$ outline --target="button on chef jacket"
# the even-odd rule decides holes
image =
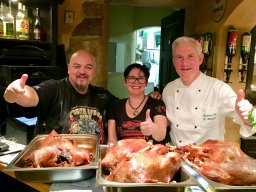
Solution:
[[[208,139],[224,140],[224,135],[225,131],[224,126],[226,117],[231,117],[237,123],[243,124],[242,120],[240,119],[235,110],[236,94],[229,85],[217,79],[205,75],[202,72],[197,79],[189,86],[185,86],[179,78],[167,84],[163,91],[163,100],[166,106],[166,113],[171,125],[170,137],[174,145],[200,144]]]

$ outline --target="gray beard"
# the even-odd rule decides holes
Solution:
[[[88,85],[81,85],[75,84],[74,86],[76,90],[80,93],[86,93],[88,89]]]

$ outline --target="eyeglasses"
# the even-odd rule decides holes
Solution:
[[[146,79],[146,78],[142,76],[137,78],[133,76],[129,76],[125,79],[127,79],[129,83],[135,83],[136,80],[141,84],[145,83]]]

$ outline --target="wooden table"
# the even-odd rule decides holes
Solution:
[[[30,182],[26,182],[20,181],[23,183],[31,187],[36,190],[40,191],[41,192],[48,192],[50,189],[50,184],[40,183]],[[15,178],[16,180],[15,175],[13,171],[5,171],[3,170],[7,165],[1,162],[0,163],[0,171],[14,178],[14,180]]]

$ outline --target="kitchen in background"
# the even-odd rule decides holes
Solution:
[[[134,62],[140,63],[146,65],[150,70],[150,75],[147,88],[145,92],[147,94],[154,90],[154,87],[157,87],[159,82],[159,69],[160,47],[160,41],[161,27],[149,27],[134,31],[134,38],[133,40],[135,45],[134,56]],[[108,89],[112,93],[120,98],[124,98],[128,96],[128,93],[124,84],[123,72],[127,65],[125,62],[125,47],[124,43],[113,42],[109,42],[109,60],[108,83]]]

